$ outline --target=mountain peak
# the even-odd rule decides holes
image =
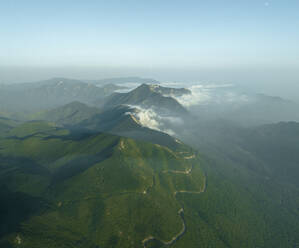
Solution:
[[[186,89],[176,89],[163,87],[159,85],[155,84],[141,84],[140,86],[133,90],[127,93],[116,93],[109,97],[105,103],[105,106],[109,106],[109,107],[123,104],[128,105],[136,105],[144,107],[154,108],[165,113],[171,113],[169,112],[180,113],[187,113],[186,109],[174,98],[171,96],[176,96],[180,95],[185,94]]]
[[[147,97],[153,94],[157,94],[159,92],[156,92],[155,87],[156,89],[157,85],[146,84],[142,84],[135,89],[128,93],[131,95],[141,97],[145,99]]]
[[[164,87],[158,84],[142,84],[134,90],[138,91],[149,92],[153,92],[166,96],[180,96],[188,94],[191,94],[191,92],[189,89],[181,88],[174,88]]]
[[[144,83],[142,84],[135,89],[136,90],[151,90],[151,88],[152,88],[150,84],[146,84]]]

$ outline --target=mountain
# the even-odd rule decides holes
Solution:
[[[118,89],[123,89],[123,87],[112,85],[106,85],[101,88],[89,83],[87,83],[77,80],[62,78],[54,78],[49,80],[38,82],[9,85],[0,91],[0,102],[2,111],[15,111],[19,112],[24,111],[30,112],[44,110],[57,107],[75,101],[79,101],[87,104],[91,104],[95,101],[111,94]]]
[[[200,99],[202,94],[204,101],[193,105],[188,108],[189,111],[198,116],[201,120],[206,121],[204,120],[213,121],[219,119],[224,119],[228,121],[232,121],[239,125],[246,126],[254,126],[279,122],[282,121],[299,121],[299,114],[297,110],[299,106],[297,103],[280,97],[254,93],[250,92],[244,92],[244,90],[236,87],[226,87],[222,88],[199,88],[195,99]],[[188,104],[188,99],[183,99],[187,102]]]
[[[240,106],[240,109],[236,108],[232,111],[231,115],[236,117],[231,118],[244,125],[250,126],[254,125],[258,125],[274,123],[282,121],[299,121],[299,114],[297,110],[299,106],[297,103],[278,97],[274,96],[270,96],[262,94],[256,94],[251,101],[246,104]]]
[[[105,100],[104,107],[111,107],[119,105],[137,105],[146,108],[153,108],[161,112],[170,112],[184,114],[182,113],[187,113],[187,110],[173,98],[169,96],[164,96],[162,92],[173,92],[176,94],[181,94],[184,92],[189,92],[182,89],[171,89],[153,85],[142,84],[135,89],[127,93],[115,93],[110,96]]]
[[[31,133],[22,137],[8,137],[0,140],[0,195],[2,203],[0,207],[0,247],[82,247],[86,248],[103,247],[136,247],[147,246],[157,242],[174,242],[183,236],[188,225],[184,216],[184,205],[181,195],[191,194],[198,198],[205,188],[205,177],[199,164],[198,155],[191,149],[186,147],[176,152],[163,146],[140,142],[131,139],[105,134],[60,134],[48,132],[53,127],[40,123],[41,128],[37,133]],[[44,127],[46,132],[41,131]]]
[[[100,88],[102,89],[105,96],[107,96],[111,94],[116,91],[120,90],[124,90],[128,88],[126,87],[117,85],[115,84],[109,83],[104,85],[103,86],[102,84]]]
[[[297,234],[299,230],[298,220],[299,216],[298,206],[299,202],[299,187],[298,183],[299,171],[299,159],[298,155],[299,147],[299,123],[287,122],[245,128],[222,120],[204,124],[196,124],[196,128],[186,137],[179,136],[182,141],[200,150],[204,157],[211,165],[206,171],[210,186],[215,183],[214,193],[208,194],[201,198],[201,205],[197,207],[203,212],[202,206],[206,205],[205,215],[212,228],[218,229],[221,222],[230,230],[230,217],[239,215],[242,228],[251,222],[247,219],[241,216],[252,211],[257,211],[260,215],[255,217],[255,222],[268,227],[259,231],[260,235],[256,236],[256,241],[260,239],[258,247],[296,247],[299,241]],[[213,212],[221,210],[216,205],[221,203],[225,209],[233,202],[237,202],[236,206],[229,211],[222,209],[224,213],[218,216],[213,216]],[[249,234],[255,236],[252,230],[248,230]],[[253,243],[247,247],[257,247]],[[245,212],[241,211],[242,206],[246,208]],[[235,195],[230,197],[228,191]],[[239,244],[240,248],[247,244]],[[224,216],[230,216],[226,221]]]
[[[225,248],[278,247],[294,248],[298,246],[299,193],[298,176],[299,123],[285,122],[260,126],[244,127],[226,119],[204,120],[177,110],[182,107],[173,97],[191,94],[183,89],[174,90],[154,85],[142,85],[131,92],[105,97],[106,105],[100,110],[76,101],[29,116],[35,120],[22,123],[4,117],[0,118],[0,247],[16,248],[59,247],[93,248],[106,247],[176,247],[180,248],[215,247]],[[256,103],[284,104],[286,100],[262,95],[258,95],[250,100],[251,107]],[[243,105],[232,101],[229,93],[224,107],[234,111],[249,105],[246,98]],[[27,86],[32,90],[40,89],[44,84]],[[57,85],[45,82],[48,88]],[[179,140],[167,134],[174,134]],[[115,89],[113,85],[106,88]]]
[[[219,155],[223,157],[222,161],[230,161],[237,166],[253,173],[258,177],[266,178],[276,183],[292,185],[299,188],[298,180],[299,174],[299,158],[298,154],[299,148],[299,122],[282,122],[251,127],[243,127],[237,126],[234,122],[230,122],[223,120],[218,120],[205,123],[195,123],[194,126],[188,126],[189,134],[185,136],[178,132],[179,139],[200,150],[205,154],[209,154],[211,158],[215,158]]]
[[[70,126],[75,125],[82,121],[91,117],[97,114],[101,111],[100,110],[94,107],[87,106],[87,105],[76,101],[51,110],[40,112],[35,114],[30,117],[32,119],[40,120],[44,120],[54,122],[61,125],[66,125]]]
[[[282,183],[295,185],[299,190],[299,180],[298,182],[299,174],[299,123],[295,122],[282,122],[275,124],[270,124],[257,127],[251,129],[241,135],[243,142],[241,146],[263,162],[265,172],[269,179],[278,181]]]
[[[174,138],[158,129],[153,129],[143,126],[144,123],[140,122],[138,115],[140,111],[139,109],[130,107],[125,105],[120,105],[112,108],[104,109],[100,109],[93,107],[91,107],[79,102],[73,102],[51,110],[36,113],[27,117],[27,119],[32,120],[31,125],[42,120],[51,122],[57,126],[62,126],[76,130],[84,130],[87,132],[104,132],[136,139],[166,146],[175,149],[180,146],[180,141]]]
[[[147,78],[133,77],[120,77],[116,78],[109,78],[98,80],[84,80],[86,81],[97,85],[114,84],[121,84],[129,83],[148,84],[159,84],[159,81],[158,81],[154,79]]]
[[[187,95],[191,94],[191,91],[189,89],[181,88],[176,88],[164,87],[156,84],[152,84],[149,86],[151,90],[157,93],[159,93],[163,95],[179,97],[183,95]]]
[[[176,247],[220,247],[295,247],[298,242],[298,191],[287,183],[281,184],[276,182],[276,178],[268,178],[259,170],[253,169],[248,165],[260,166],[260,156],[255,153],[240,153],[228,142],[224,147],[232,152],[225,155],[215,151],[200,156],[192,149],[182,144],[175,150],[168,147],[139,141],[114,135],[62,129],[50,123],[42,122],[28,122],[11,129],[9,136],[0,139],[0,197],[2,203],[0,207],[0,247],[85,247],[160,247],[172,245]],[[294,133],[292,122],[288,127],[271,127],[270,137],[283,129],[282,134]],[[271,151],[272,146],[262,145],[267,148]],[[288,154],[282,158],[287,159]],[[247,150],[253,152],[253,148]]]
[[[17,121],[3,117],[0,116],[0,136],[3,135],[4,135],[11,130],[11,129],[19,124]]]
[[[102,112],[91,117],[77,124],[74,128],[78,130],[82,129],[86,129],[94,131],[99,131],[119,135],[149,142],[162,145],[176,150],[181,144],[178,140],[172,137],[165,133],[160,132],[143,126],[135,116],[133,112],[138,112],[138,109],[131,108],[127,106],[121,105]]]
[[[52,122],[38,121],[28,121],[15,126],[15,127],[10,129],[5,135],[4,137],[10,139],[8,138],[24,139],[30,137],[34,135],[48,135],[52,134],[53,135],[58,135],[67,134],[70,132],[66,129],[63,129],[56,124]]]

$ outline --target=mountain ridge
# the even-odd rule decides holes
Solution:
[[[155,86],[143,84],[135,89],[127,93],[115,93],[110,96],[106,99],[104,103],[104,107],[109,108],[118,105],[137,105],[141,107],[154,108],[159,111],[168,111],[176,113],[185,114],[188,112],[178,101],[173,98],[169,96],[163,96],[160,92],[156,92],[154,88]]]
[[[111,246],[113,244],[119,247],[141,247],[143,239],[155,232],[158,239],[168,240],[181,230],[181,218],[176,214],[180,207],[179,200],[173,198],[173,191],[190,189],[196,191],[201,190],[203,175],[196,159],[185,159],[186,156],[193,155],[193,150],[188,148],[175,152],[165,147],[107,134],[91,134],[78,139],[69,134],[59,135],[39,132],[30,136],[26,136],[22,139],[9,138],[0,140],[0,178],[9,190],[13,192],[17,190],[26,196],[22,201],[33,195],[43,202],[48,202],[43,209],[33,210],[28,217],[27,212],[23,211],[22,224],[17,223],[11,227],[8,235],[1,230],[5,229],[5,223],[0,223],[0,244],[8,244],[13,247],[20,245],[27,247],[34,247],[42,245],[65,247],[72,245],[79,247]],[[176,182],[176,174],[162,172],[165,170],[186,171],[193,167],[192,177],[182,174],[183,182]],[[17,204],[16,199],[9,202],[8,207],[2,207],[1,211],[7,211],[7,216],[13,216],[13,207]],[[116,241],[114,230],[111,223],[120,229]],[[82,215],[81,211],[91,213],[95,219],[90,219],[89,215]],[[152,159],[152,152],[161,163],[155,163]],[[90,229],[103,235],[94,236]],[[134,218],[134,224],[128,225],[128,220]],[[127,213],[128,210],[133,211],[139,205],[139,211]],[[144,225],[150,220],[153,226]],[[128,242],[127,236],[133,237]],[[19,178],[18,184],[13,183]],[[39,153],[35,153],[38,146]],[[11,170],[6,170],[9,165]],[[0,191],[2,198],[4,193]],[[42,236],[40,230],[44,230]],[[78,208],[82,210],[77,212]]]

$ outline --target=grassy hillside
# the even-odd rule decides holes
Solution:
[[[75,125],[82,121],[87,119],[100,112],[101,111],[97,108],[88,106],[85,104],[75,101],[60,107],[50,110],[40,112],[30,116],[30,119],[43,120],[54,122],[61,125]]]
[[[140,247],[144,239],[153,235],[157,240],[170,240],[179,233],[182,228],[182,218],[177,212],[182,208],[182,204],[176,196],[175,192],[184,190],[198,192],[202,191],[205,179],[193,151],[187,147],[179,152],[175,152],[165,147],[105,134],[80,135],[69,134],[61,129],[59,136],[56,129],[51,133],[52,126],[45,128],[46,124],[40,123],[40,128],[34,127],[38,132],[34,133],[30,129],[30,135],[13,136],[0,140],[0,160],[1,198],[6,202],[0,208],[1,224],[1,245],[12,247]],[[19,127],[16,133],[21,133]]]
[[[214,150],[204,150],[208,155],[199,156],[194,150],[183,145],[174,151],[167,147],[103,133],[74,133],[45,122],[30,122],[12,129],[9,136],[0,139],[0,197],[2,203],[0,209],[0,247],[63,247],[82,247],[86,248],[105,247],[206,247],[251,247],[298,247],[298,189],[282,181],[270,180],[260,170],[252,169],[248,165],[264,165],[258,155],[237,151],[235,147],[227,147],[231,154],[221,152],[216,146]]]
[[[0,116],[0,136],[3,136],[4,135],[11,130],[11,129],[19,124],[19,122],[14,120],[3,117]]]

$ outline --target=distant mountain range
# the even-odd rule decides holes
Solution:
[[[203,95],[207,93],[208,100],[201,103],[192,105],[187,109],[195,115],[200,117],[201,120],[215,120],[219,119],[232,121],[238,124],[238,125],[249,126],[273,123],[281,121],[299,121],[299,113],[297,110],[299,107],[298,103],[279,97],[256,93],[248,93],[236,88],[219,88],[211,89],[207,92],[203,91]]]
[[[92,83],[97,85],[114,84],[122,84],[129,83],[148,84],[159,84],[160,82],[154,79],[147,78],[133,77],[120,77],[116,78],[111,78],[96,80],[84,80],[87,82]]]
[[[61,78],[55,78],[49,80],[33,83],[18,84],[6,86],[2,86],[0,93],[0,102],[2,111],[38,111],[56,107],[75,101],[79,101],[84,103],[91,104],[98,99],[102,98],[109,95],[116,90],[125,88],[123,87],[109,84],[101,87],[101,88],[89,83],[87,83],[77,80]]]

